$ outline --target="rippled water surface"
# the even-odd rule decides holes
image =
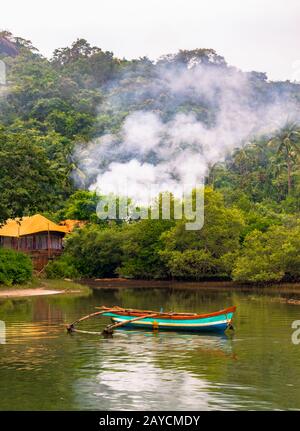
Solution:
[[[160,410],[165,409],[300,409],[300,346],[291,343],[292,321],[300,319],[300,306],[280,302],[277,295],[268,295],[261,293],[223,292],[194,290],[150,289],[97,290],[88,297],[54,296],[0,301],[0,319],[6,323],[6,338],[0,337],[0,352],[0,410],[71,409],[127,410],[132,409]],[[112,339],[104,339],[97,336],[79,334],[67,335],[65,325],[79,316],[95,311],[95,306],[100,304],[145,308],[193,312],[212,311],[231,305],[238,305],[235,321],[235,332],[224,336],[201,335],[180,333],[118,330]],[[109,321],[103,317],[81,325],[86,329],[101,330]]]

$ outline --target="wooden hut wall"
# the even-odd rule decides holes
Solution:
[[[1,246],[9,248],[17,249],[26,251],[27,250],[47,250],[48,248],[54,250],[62,250],[62,235],[54,232],[48,233],[42,233],[30,235],[23,236],[19,238],[13,237],[0,237],[1,243],[0,241]]]
[[[5,248],[17,248],[17,238],[15,237],[6,237],[2,236],[1,238],[0,236],[0,245]]]

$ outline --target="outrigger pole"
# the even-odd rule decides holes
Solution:
[[[156,314],[149,314],[137,317],[134,318],[129,320],[125,319],[123,321],[113,324],[108,325],[103,331],[102,334],[105,335],[111,335],[113,334],[113,330],[120,327],[125,325],[126,324],[147,318],[152,318],[158,316],[159,313],[154,313]]]
[[[155,317],[161,313],[146,314],[142,316],[136,317],[132,319],[124,319],[123,321],[106,326],[102,332],[89,331],[77,329],[75,326],[78,323],[83,321],[103,314],[108,312],[115,311],[120,311],[121,307],[115,306],[113,308],[100,311],[92,313],[81,318],[76,320],[67,326],[67,330],[69,333],[76,332],[97,335],[112,335],[114,330],[115,329],[123,326],[126,324],[140,320],[148,317],[151,318]]]
[[[102,334],[100,333],[87,331],[83,331],[76,328],[75,327],[76,324],[83,321],[96,316],[101,315],[107,312],[119,310],[120,307],[114,306],[110,309],[108,309],[92,313],[85,316],[81,318],[76,320],[67,326],[67,330],[69,333],[76,332],[90,333],[97,334]]]

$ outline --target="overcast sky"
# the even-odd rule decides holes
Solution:
[[[77,37],[86,38],[90,43],[113,52],[118,57],[135,58],[146,55],[153,59],[163,54],[174,52],[180,49],[213,48],[226,58],[227,62],[244,70],[266,71],[270,79],[300,79],[300,0],[84,0],[80,1],[74,0],[10,0],[2,2],[0,10],[0,29],[10,30],[15,34],[32,40],[33,44],[45,55],[50,56],[55,48],[70,45]]]

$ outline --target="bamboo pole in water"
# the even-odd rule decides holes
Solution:
[[[67,331],[70,332],[76,332],[74,331],[80,332],[78,331],[82,332],[82,330],[78,330],[75,328],[75,324],[96,316],[101,315],[107,312],[114,311],[116,311],[115,310],[114,306],[112,309],[108,309],[101,311],[92,313],[85,316],[76,320],[67,326]]]

